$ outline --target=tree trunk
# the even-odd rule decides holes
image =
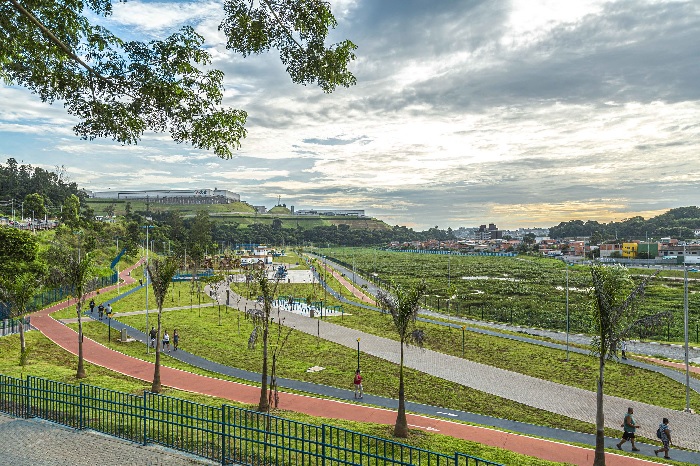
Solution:
[[[267,412],[269,408],[268,397],[267,399],[268,379],[268,342],[269,320],[269,312],[265,312],[265,321],[263,325],[263,344],[262,379],[261,392],[258,411],[263,412]],[[266,301],[263,306],[269,306]]]
[[[79,298],[76,306],[78,321],[78,366],[76,376],[76,378],[81,379],[86,377],[86,373],[84,368],[83,345],[83,332],[81,314],[81,303]]]
[[[601,353],[599,364],[599,378],[597,382],[596,403],[596,442],[593,466],[605,466],[605,451],[604,423],[603,398],[605,358]]]
[[[400,355],[399,401],[398,410],[394,433],[395,437],[408,438],[408,428],[405,410],[404,378],[403,374],[404,362],[404,342],[402,338],[400,344],[401,348]]]
[[[24,330],[24,316],[21,316],[20,319],[19,333],[20,337],[20,343],[21,355],[25,354],[26,348],[26,344]]]
[[[157,328],[157,332],[155,344],[155,361],[154,376],[151,391],[154,393],[161,393],[162,389],[160,373],[160,352],[161,330],[161,323],[162,309],[158,309]]]

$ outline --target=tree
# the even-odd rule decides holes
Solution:
[[[178,271],[179,265],[177,261],[172,257],[167,257],[163,259],[152,259],[147,266],[150,281],[158,310],[155,363],[154,376],[151,391],[155,393],[160,393],[162,389],[160,377],[160,346],[158,343],[161,337],[161,325],[163,305],[173,278]]]
[[[24,211],[32,215],[32,219],[39,218],[43,218],[46,212],[45,202],[44,198],[41,194],[35,193],[26,195],[23,202]]]
[[[6,227],[0,227],[0,298],[10,309],[10,318],[21,318],[26,314],[28,305],[38,288],[45,272],[43,263],[38,260],[38,244],[34,235],[28,232]],[[26,345],[23,325],[20,325],[20,350],[22,355],[26,350]]]
[[[258,287],[259,292],[262,297],[262,309],[251,309],[249,312],[254,324],[254,328],[249,339],[249,349],[253,349],[257,341],[260,330],[262,330],[262,349],[263,355],[261,381],[261,392],[257,411],[266,412],[270,409],[270,401],[267,393],[268,387],[268,347],[269,327],[272,309],[272,302],[275,289],[266,272],[265,268],[258,268],[252,272],[253,283]]]
[[[63,101],[68,112],[79,119],[73,131],[84,139],[110,137],[122,144],[136,144],[145,131],[169,132],[175,142],[189,142],[195,147],[214,151],[220,157],[229,158],[245,136],[246,112],[222,107],[224,73],[208,67],[212,57],[205,47],[203,38],[188,26],[164,39],[147,42],[122,40],[98,22],[112,14],[112,0],[40,1],[26,6],[15,0],[0,3],[0,29],[5,37],[13,39],[0,42],[0,77],[12,84],[23,86],[37,94],[43,102]],[[348,87],[356,82],[346,67],[354,58],[355,44],[346,41],[326,47],[325,38],[337,24],[325,0],[262,0],[255,9],[250,0],[225,0],[224,5],[225,16],[219,28],[228,36],[227,48],[245,56],[277,49],[293,81],[304,84],[316,82],[326,92],[332,92],[338,85]]]
[[[398,412],[394,432],[395,437],[407,438],[408,434],[408,426],[405,411],[405,399],[403,370],[404,366],[404,345],[411,342],[421,347],[426,336],[422,330],[416,329],[415,324],[419,309],[419,303],[426,290],[426,283],[422,282],[414,286],[406,287],[396,284],[391,285],[393,295],[381,290],[377,293],[377,302],[382,309],[389,312],[400,341],[399,401]]]
[[[64,200],[61,215],[61,220],[68,228],[75,229],[80,228],[80,200],[77,195],[71,194]]]
[[[76,374],[77,379],[86,377],[84,366],[83,345],[82,308],[86,294],[95,288],[95,283],[90,280],[93,276],[94,268],[92,254],[85,248],[85,241],[80,231],[74,236],[70,231],[69,234],[58,234],[46,253],[47,261],[50,267],[49,279],[51,284],[68,286],[72,295],[76,300],[76,310],[78,321],[78,366]]]
[[[604,373],[606,361],[616,355],[619,342],[629,339],[634,329],[655,327],[670,316],[669,311],[648,315],[641,315],[639,308],[634,305],[642,299],[648,282],[659,272],[645,277],[639,284],[635,285],[626,269],[620,265],[608,266],[598,264],[591,267],[594,303],[593,310],[593,321],[596,333],[591,342],[592,352],[599,356],[599,372],[596,396],[597,405],[596,416],[596,442],[594,466],[605,466],[603,397],[604,393]]]

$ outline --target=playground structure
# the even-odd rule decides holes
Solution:
[[[310,317],[321,317],[319,318],[329,317],[344,316],[343,305],[335,305],[331,306],[325,305],[323,301],[310,302],[304,298],[297,298],[290,296],[280,296],[272,302],[273,307],[286,311]]]

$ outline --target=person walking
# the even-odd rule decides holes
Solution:
[[[359,394],[359,399],[362,399],[363,395],[362,376],[360,372],[360,369],[357,369],[355,373],[354,380],[353,379],[354,389],[354,396],[356,400],[358,397],[358,392]]]
[[[100,303],[100,304],[98,307],[98,316],[100,320],[102,320],[105,308],[103,304],[104,303]]]
[[[165,351],[169,352],[170,350],[170,337],[167,331],[168,330],[164,330],[164,333],[162,341],[162,349]]]
[[[156,329],[152,326],[152,328],[149,333],[151,347],[155,349],[156,345],[157,333]]]
[[[657,457],[659,453],[663,451],[665,459],[671,459],[668,453],[669,453],[670,445],[672,445],[671,435],[671,431],[668,425],[670,421],[666,418],[663,418],[662,422],[659,426],[657,433],[657,437],[661,440],[663,445],[661,449],[655,450],[653,451]]]
[[[641,427],[635,421],[633,417],[633,408],[629,407],[625,416],[622,426],[624,430],[622,438],[620,442],[616,444],[617,450],[622,450],[622,444],[629,440],[632,446],[632,451],[640,451],[635,444],[635,436],[636,428]]]
[[[113,311],[110,303],[107,303],[105,310],[107,316],[110,317]]]
[[[177,351],[179,342],[179,334],[177,329],[174,329],[173,334],[173,351]]]
[[[622,340],[620,344],[621,354],[622,359],[625,360],[627,359],[626,352],[627,345],[625,340]]]
[[[95,304],[94,299],[91,299],[90,303],[89,301],[90,312],[92,315],[94,310]]]

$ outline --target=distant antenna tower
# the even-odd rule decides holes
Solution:
[[[276,205],[280,206],[281,204],[281,195],[278,195],[278,204]]]

